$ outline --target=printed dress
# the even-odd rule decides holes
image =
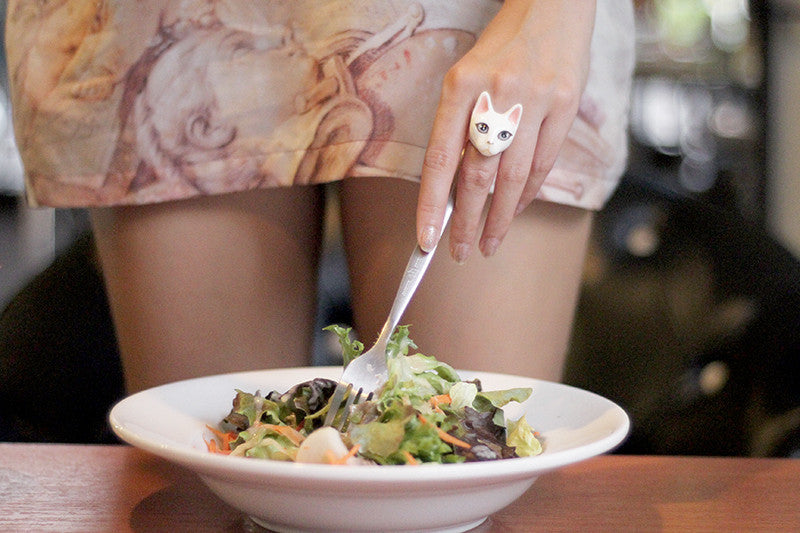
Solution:
[[[266,187],[324,183],[350,176],[386,176],[418,180],[444,74],[471,46],[502,4],[495,0],[9,0],[6,36],[15,133],[25,169],[27,194],[30,204],[69,207],[148,203]],[[555,167],[539,193],[542,199],[593,209],[600,208],[613,190],[625,166],[628,99],[633,65],[633,10],[629,0],[599,0],[588,85],[576,120]]]

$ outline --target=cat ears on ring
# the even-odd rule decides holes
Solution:
[[[483,91],[479,96],[475,108],[475,112],[480,113],[484,113],[490,111],[495,112],[492,103],[490,95],[487,91]],[[522,112],[522,104],[516,104],[507,111],[503,113],[513,125],[518,127]]]

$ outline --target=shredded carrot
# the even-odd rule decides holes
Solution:
[[[449,404],[452,400],[449,394],[442,394],[440,395],[432,396],[429,401],[434,410],[438,412],[443,412],[439,406],[441,404]]]
[[[211,441],[207,441],[206,443],[212,453],[218,453],[227,454],[231,452],[230,443],[234,441],[237,437],[236,432],[223,432],[209,425],[205,426],[214,434],[219,441],[212,439]],[[214,449],[212,451],[212,445]]]
[[[401,454],[403,455],[406,461],[406,464],[411,465],[415,465],[419,464],[417,460],[415,459],[411,453],[406,450],[402,450]]]
[[[471,445],[447,433],[439,427],[425,419],[421,414],[417,414],[420,421],[426,424],[429,424],[435,428],[441,440],[453,445],[464,448],[471,448]]]
[[[440,438],[444,441],[454,445],[460,447],[468,449],[471,448],[471,445],[447,433],[440,428],[436,428]]]
[[[212,438],[208,440],[204,440],[210,453],[217,453],[221,450],[218,449],[218,445],[216,440]]]
[[[345,464],[348,460],[356,455],[360,447],[360,444],[356,444],[352,447],[351,447],[347,453],[341,457],[336,458],[331,450],[326,450],[325,456],[329,463],[336,465],[341,465]]]

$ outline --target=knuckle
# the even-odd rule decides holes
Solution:
[[[545,179],[552,169],[555,162],[547,158],[542,158],[540,157],[533,162],[532,169],[532,174],[535,179],[540,181]]]
[[[530,92],[537,99],[545,99],[550,97],[555,87],[557,78],[554,72],[550,72],[540,71],[532,81]]]
[[[450,239],[451,243],[456,244],[465,244],[471,242],[470,234],[466,227],[462,224],[457,224],[453,223],[450,229]]]
[[[515,162],[515,163],[506,164],[502,165],[498,173],[498,181],[502,180],[503,181],[513,185],[524,185],[528,180],[531,169],[531,167],[520,164]]]
[[[581,85],[578,80],[571,76],[564,76],[554,72],[550,74],[539,73],[532,87],[530,92],[534,99],[549,102],[551,107],[567,109],[574,107],[577,109],[582,91]]]
[[[510,69],[508,70],[501,70],[494,73],[492,87],[496,94],[510,94],[512,95],[519,92],[520,79],[519,75]]]
[[[432,146],[426,151],[423,161],[423,173],[426,174],[430,172],[437,173],[443,172],[453,168],[455,163],[454,159],[448,151],[444,149]]]
[[[450,230],[450,240],[452,244],[469,244],[474,241],[477,231],[477,224],[471,221],[459,220],[454,220]]]
[[[570,81],[566,81],[561,83],[560,83],[553,89],[552,98],[554,106],[566,109],[577,108],[579,103],[580,92],[577,84]]]
[[[439,206],[432,202],[427,200],[420,197],[417,207],[418,212],[424,220],[434,220],[438,214],[439,210]]]
[[[443,89],[445,93],[451,94],[455,97],[460,97],[464,91],[468,91],[469,88],[475,85],[478,81],[475,70],[462,60],[451,67],[445,75],[443,82]]]
[[[496,175],[495,170],[481,167],[473,168],[466,171],[463,176],[462,185],[465,188],[469,190],[476,190],[480,191],[484,190],[488,190],[494,181]]]

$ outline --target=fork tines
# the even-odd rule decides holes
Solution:
[[[359,388],[357,391],[353,392],[353,385],[350,383],[339,382],[336,387],[330,401],[330,406],[323,423],[324,426],[333,426],[341,432],[349,418],[351,412],[354,405],[362,401],[371,399],[373,393],[365,394],[363,388]],[[345,400],[341,416],[336,424],[334,424],[340,406],[343,400]]]

